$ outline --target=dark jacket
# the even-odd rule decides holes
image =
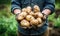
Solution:
[[[45,9],[47,9],[51,10],[51,15],[54,11],[55,5],[55,0],[12,0],[12,7],[11,8],[12,14],[14,10],[17,9],[21,9],[28,6],[34,7],[32,6],[37,5],[40,7],[41,11],[41,12]],[[35,35],[43,33],[47,28],[48,24],[48,23],[46,19],[46,23],[40,28],[36,30],[30,29],[32,30],[28,30],[28,29],[26,30],[22,29],[18,24],[18,26],[19,30],[18,28],[19,32],[20,32],[24,34],[37,34]]]

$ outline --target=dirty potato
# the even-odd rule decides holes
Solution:
[[[20,23],[21,26],[24,27],[30,27],[30,23],[26,20],[22,20]]]
[[[29,14],[33,16],[34,16],[34,12],[32,10]]]
[[[41,18],[43,17],[43,14],[41,12],[37,12],[33,15],[38,18],[38,17]]]
[[[20,21],[24,19],[24,17],[23,16],[19,14],[16,18],[16,19]]]
[[[24,8],[23,7],[22,12],[27,12],[27,10],[28,9]]]
[[[36,12],[40,12],[40,9],[38,5],[35,5],[33,8],[33,10],[36,14]]]
[[[42,23],[42,19],[41,18],[37,18],[37,19],[40,25]]]
[[[34,19],[30,21],[30,24],[33,25],[38,25],[38,20]]]
[[[25,17],[27,16],[27,13],[25,12],[23,12],[19,14],[22,16]]]
[[[27,15],[26,18],[26,20],[30,21],[35,18],[31,15]]]
[[[30,13],[32,10],[33,9],[29,6],[25,9],[27,9],[27,13]]]

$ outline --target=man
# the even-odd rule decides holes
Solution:
[[[18,33],[19,35],[17,36],[31,36],[29,35],[34,36],[32,35],[37,36],[49,36],[47,31],[49,31],[47,29],[48,25],[48,21],[46,17],[47,17],[54,12],[55,4],[55,0],[12,0],[12,8],[11,9],[12,13],[13,13],[18,16],[19,13],[21,13],[21,9],[28,6],[34,7],[32,6],[37,5],[40,7],[41,11],[44,15],[44,16],[46,19],[46,23],[41,27],[36,30],[32,29],[28,30],[30,29],[26,29],[26,30],[20,27],[18,23]]]

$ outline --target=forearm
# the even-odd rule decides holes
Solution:
[[[45,0],[45,6],[42,12],[43,13],[47,15],[52,14],[54,12],[55,8],[55,0]]]
[[[21,11],[21,5],[19,1],[20,0],[12,0],[11,4],[12,2],[11,6],[12,4],[11,8],[11,12],[15,14],[22,12]]]

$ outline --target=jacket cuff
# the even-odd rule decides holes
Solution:
[[[11,9],[11,11],[14,15],[14,10],[16,9],[20,9],[21,11],[21,8],[19,7],[15,7]]]
[[[45,6],[43,10],[47,9],[51,10],[51,13],[49,14],[51,14],[56,10],[54,9],[55,7],[51,5],[47,5],[49,6]]]

